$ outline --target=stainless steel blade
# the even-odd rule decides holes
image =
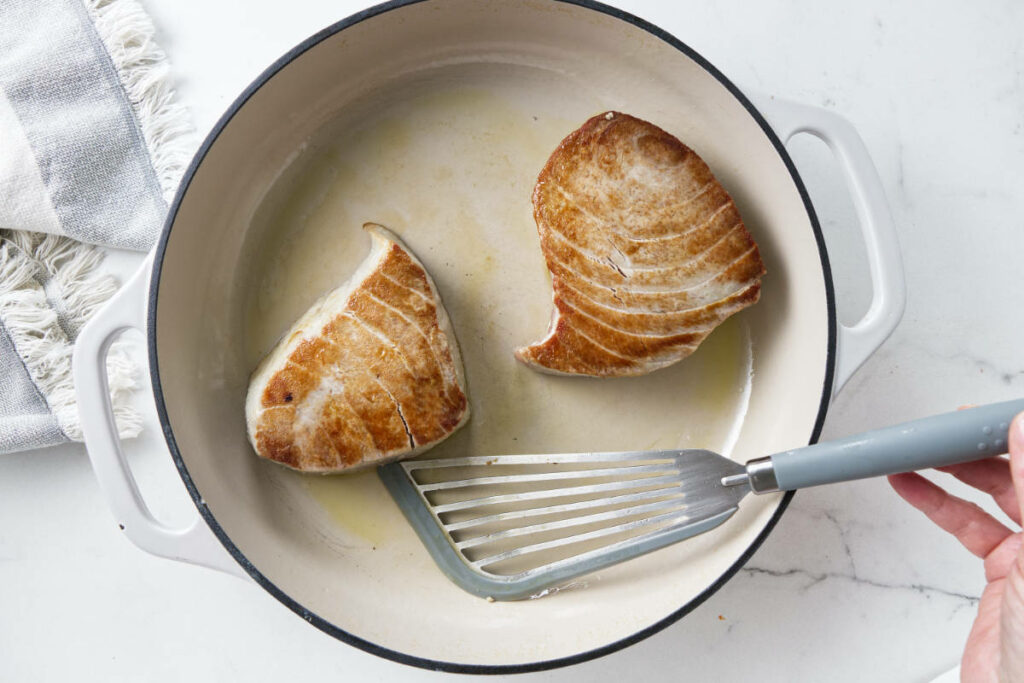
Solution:
[[[574,578],[675,543],[718,526],[734,514],[742,497],[750,491],[743,465],[706,450],[667,450],[659,451],[483,456],[399,462],[378,469],[379,475],[441,569],[463,589],[490,600],[526,599]]]

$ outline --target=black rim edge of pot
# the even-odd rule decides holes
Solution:
[[[576,655],[525,664],[505,665],[462,664],[413,656],[384,647],[344,631],[301,605],[259,572],[230,539],[216,520],[200,494],[182,458],[170,425],[159,376],[157,357],[156,313],[163,259],[173,223],[184,196],[202,160],[225,127],[244,104],[275,74],[306,51],[333,35],[365,20],[393,10],[428,0],[391,0],[349,16],[321,30],[295,46],[262,72],[235,100],[207,135],[185,173],[171,205],[155,253],[147,305],[149,362],[152,387],[162,430],[176,467],[198,511],[228,552],[255,581],[289,609],[325,633],[362,650],[399,663],[430,670],[470,674],[509,674],[541,671],[580,663],[619,651],[664,629],[698,607],[736,574],[754,554],[776,525],[793,498],[794,492],[787,492],[767,525],[737,561],[703,592],[668,616],[625,638]],[[697,63],[723,85],[743,106],[766,134],[786,166],[808,213],[817,244],[826,293],[828,324],[828,344],[826,370],[818,414],[808,442],[818,442],[830,400],[834,376],[836,344],[836,309],[830,264],[820,225],[806,189],[785,147],[760,113],[742,92],[720,71],[694,50],[664,30],[634,15],[593,0],[552,0],[600,12],[640,28],[672,46]]]

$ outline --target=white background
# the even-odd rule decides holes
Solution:
[[[899,227],[909,287],[908,310],[898,331],[849,384],[828,414],[825,439],[976,402],[1020,397],[1024,381],[1024,5],[1011,1],[910,3],[872,0],[844,4],[797,1],[692,0],[685,3],[617,0],[616,5],[660,25],[707,57],[740,86],[838,111],[854,122],[874,156]],[[274,680],[430,681],[446,676],[396,665],[341,644],[311,627],[257,588],[222,574],[148,557],[122,538],[99,493],[82,446],[0,457],[0,681]],[[980,563],[898,500],[882,480],[801,492],[769,540],[736,579],[681,622],[625,651],[570,669],[518,677],[518,681],[718,680],[723,681],[925,681],[956,663],[983,585]],[[277,56],[315,31],[362,7],[362,3],[321,0],[142,0],[158,26],[160,41],[172,60],[180,94],[202,136],[240,91]],[[842,320],[853,321],[866,307],[870,294],[851,206],[830,157],[818,143],[799,139],[790,146],[814,199],[829,242]],[[129,449],[144,491],[162,518],[187,520],[192,510],[150,418],[146,435]],[[123,270],[137,258],[121,256],[111,261]]]

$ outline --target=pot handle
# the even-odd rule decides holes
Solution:
[[[837,357],[833,387],[833,397],[859,367],[877,350],[893,331],[902,317],[906,300],[906,293],[901,256],[897,232],[879,176],[863,140],[849,121],[834,112],[759,94],[751,98],[785,145],[796,134],[804,133],[811,134],[827,144],[841,167],[856,210],[866,248],[873,291],[871,303],[865,315],[853,326],[837,325]]]
[[[125,285],[89,322],[81,331],[74,349],[73,370],[75,388],[85,444],[101,490],[124,533],[136,546],[154,555],[212,568],[244,578],[248,576],[241,567],[225,550],[199,515],[188,527],[177,529],[166,526],[154,517],[140,492],[121,446],[112,410],[106,370],[106,359],[110,347],[121,332],[133,328],[145,331],[146,303],[152,260],[150,256]]]

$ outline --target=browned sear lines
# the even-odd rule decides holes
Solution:
[[[439,296],[424,267],[393,233],[380,226],[367,224],[374,245],[359,278],[332,292],[301,319],[253,375],[246,407],[250,438],[259,455],[299,470],[322,472],[346,471],[414,455],[447,437],[467,420],[469,411],[458,347]]]
[[[517,358],[539,371],[596,376],[638,376],[672,364],[692,353],[709,333],[729,316],[757,302],[765,269],[758,250],[732,199],[700,157],[679,140],[653,124],[619,112],[607,112],[591,118],[562,141],[541,171],[533,195],[534,213],[543,254],[552,277],[555,308],[546,338],[516,350]]]

